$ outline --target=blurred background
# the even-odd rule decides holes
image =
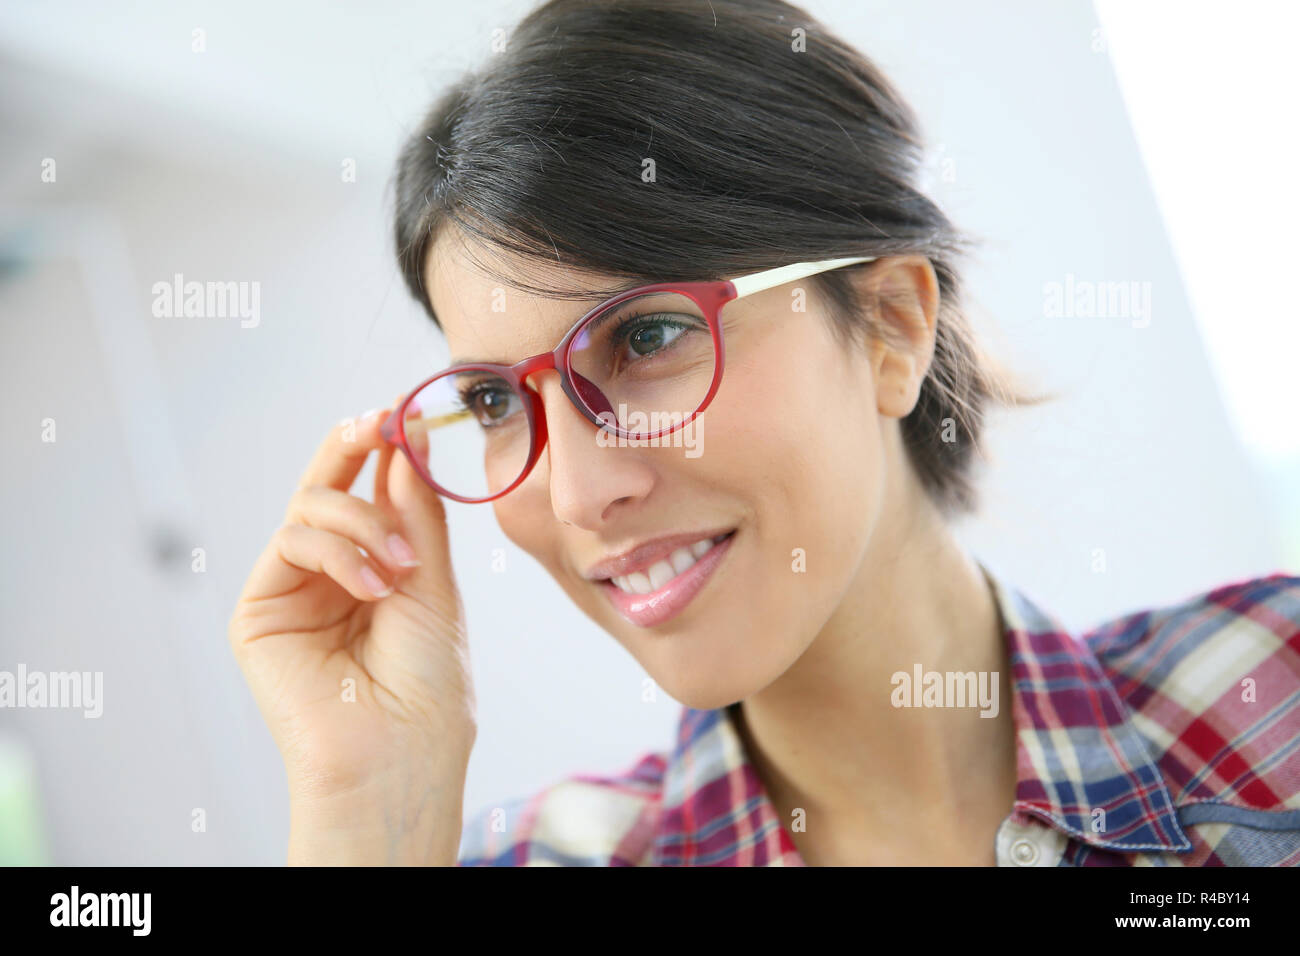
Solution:
[[[445,84],[492,55],[492,40],[532,7],[528,2],[307,4],[114,2],[0,3],[0,439],[4,537],[0,538],[0,670],[102,673],[101,715],[66,709],[0,709],[0,862],[77,864],[282,864],[289,820],[282,764],[226,644],[226,624],[242,584],[323,433],[339,419],[388,402],[446,360],[438,335],[402,287],[391,253],[388,181],[397,147]],[[804,8],[872,57],[915,106],[931,144],[930,193],[984,245],[966,276],[977,325],[989,349],[1059,401],[994,418],[982,514],[960,526],[968,547],[1075,629],[1237,579],[1300,567],[1300,440],[1295,387],[1300,330],[1291,275],[1300,192],[1294,170],[1297,8],[1285,3],[1137,3],[809,0]],[[481,722],[466,793],[466,813],[536,790],[570,773],[620,771],[643,751],[669,749],[679,706],[668,697],[643,701],[641,669],[497,529],[490,508],[449,505],[454,557],[469,620]],[[157,316],[153,286],[176,279],[258,284],[258,319]],[[1125,308],[1082,317],[1052,307],[1054,293],[1117,282],[1136,293]]]

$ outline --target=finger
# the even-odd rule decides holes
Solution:
[[[341,490],[318,485],[300,489],[291,499],[285,523],[299,523],[330,532],[348,539],[397,575],[419,564],[413,548],[405,539],[395,518],[383,508]]]
[[[334,533],[300,524],[287,524],[277,530],[258,563],[261,574],[255,573],[253,578],[258,582],[245,597],[254,600],[285,594],[300,585],[307,575],[324,574],[358,600],[372,602],[387,596],[393,592],[392,585],[377,565],[361,554],[354,542]]]
[[[386,443],[380,450],[378,458],[374,477],[373,502],[386,510],[391,510],[391,503],[389,499],[387,487],[387,473],[390,467],[393,456],[399,453],[400,449],[398,445]],[[391,407],[399,408],[405,399],[405,394],[396,398]]]
[[[408,444],[415,460],[427,466],[429,462],[429,430],[418,422],[420,413],[417,409],[412,415],[417,421],[411,423],[406,432]]]
[[[397,448],[392,445],[385,445],[379,452],[374,476],[373,503],[388,512],[392,512],[392,506],[388,494],[388,473],[394,455],[399,453]]]
[[[392,457],[387,473],[387,488],[388,498],[400,524],[423,565],[402,581],[402,591],[415,587],[443,598],[450,598],[455,589],[450,559],[447,523],[443,500],[414,470],[403,455]]]
[[[333,428],[322,443],[299,481],[299,487],[320,485],[346,491],[350,489],[371,451],[386,444],[379,431],[385,416],[385,409],[374,409],[361,416],[345,419]]]

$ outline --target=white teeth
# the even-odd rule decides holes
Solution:
[[[662,560],[657,562],[649,568],[648,573],[652,590],[657,590],[670,581],[677,573],[668,561]]]
[[[674,551],[670,556],[669,560],[674,571],[678,574],[683,572],[696,563],[696,558],[687,547],[683,547]]]
[[[628,575],[611,578],[612,583],[622,591],[635,594],[646,594],[660,589],[670,581],[690,568],[706,553],[713,547],[715,542],[711,539],[703,539],[690,545],[677,548],[667,559],[656,562],[645,572],[634,572]]]

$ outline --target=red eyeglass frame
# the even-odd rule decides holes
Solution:
[[[440,495],[462,503],[484,503],[498,499],[518,487],[530,474],[547,443],[546,420],[540,394],[525,387],[528,377],[544,370],[556,370],[560,376],[562,390],[572,403],[592,424],[626,440],[650,441],[679,430],[708,408],[719,387],[724,369],[724,346],[719,313],[726,303],[758,291],[843,266],[872,261],[877,257],[853,257],[794,264],[728,280],[651,284],[628,290],[603,301],[579,318],[553,350],[525,358],[514,365],[483,363],[449,366],[414,387],[385,420],[379,432],[386,442],[400,448],[418,475]],[[705,316],[714,345],[716,360],[711,384],[699,406],[679,423],[652,433],[635,433],[600,418],[601,412],[592,407],[582,393],[587,390],[575,384],[575,377],[590,386],[590,391],[603,400],[603,394],[572,368],[569,358],[576,336],[590,320],[632,299],[663,293],[681,294],[693,300]],[[506,488],[486,497],[465,497],[440,486],[411,448],[404,428],[406,412],[414,398],[430,384],[449,375],[468,371],[486,371],[501,377],[521,397],[530,428],[531,443],[526,462],[518,477]]]

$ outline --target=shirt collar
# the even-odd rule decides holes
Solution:
[[[1124,852],[1189,850],[1191,845],[1176,819],[1170,796],[1129,711],[1086,642],[1070,635],[1055,619],[980,560],[999,608],[1011,667],[1013,717],[1017,736],[1017,787],[1011,814],[1030,815],[1090,846]],[[662,807],[652,852],[654,865],[803,865],[747,754],[734,723],[734,706],[712,710],[682,709],[674,748],[665,767]]]

